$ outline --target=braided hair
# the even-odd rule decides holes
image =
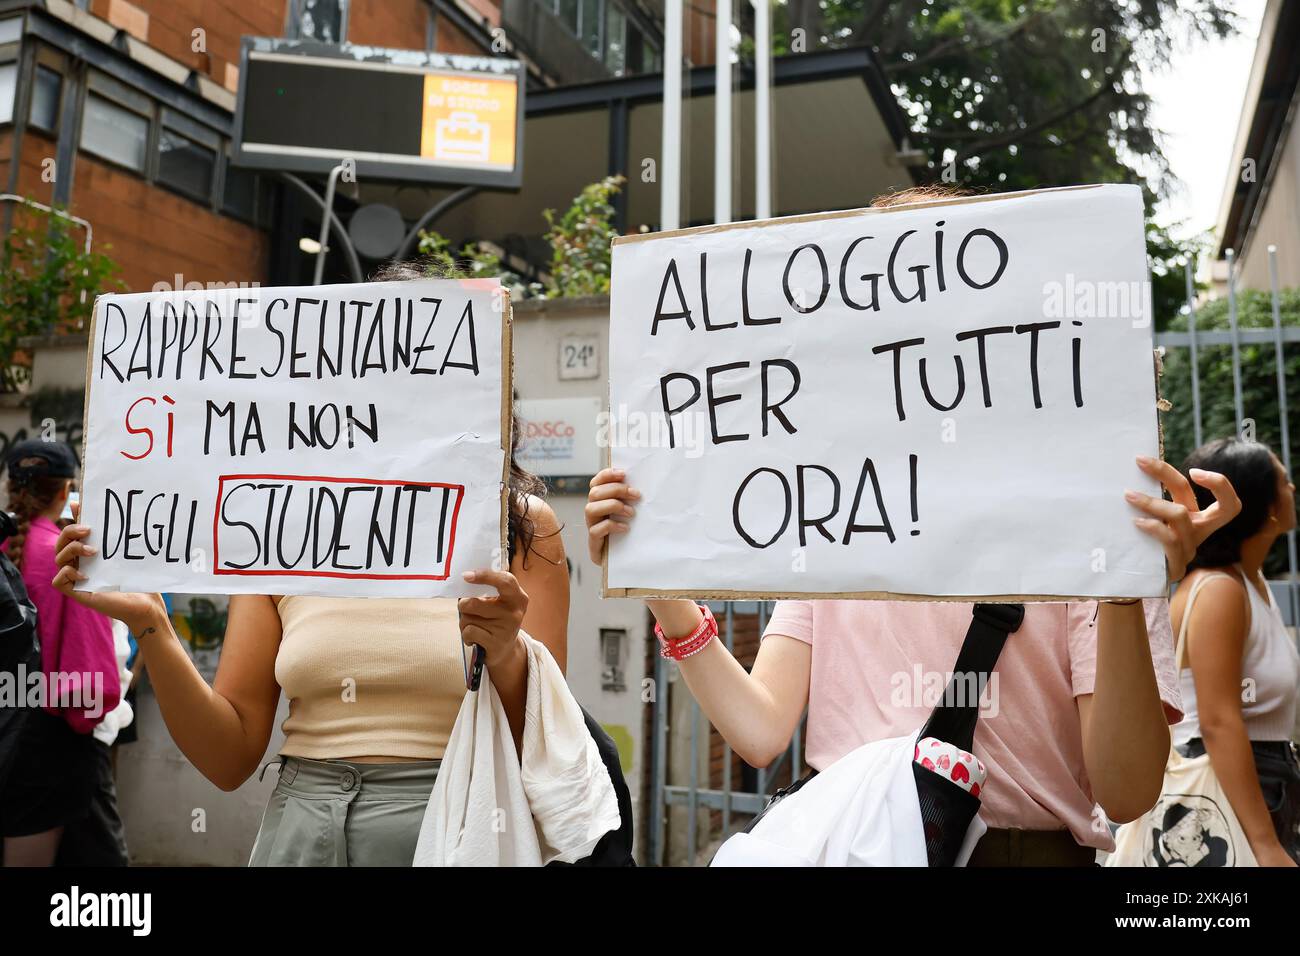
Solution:
[[[68,485],[68,478],[21,474],[15,476],[11,474],[8,483],[9,509],[14,515],[18,529],[8,540],[8,553],[15,566],[22,568],[25,541],[32,520],[48,510]],[[40,459],[22,459],[19,464],[25,466],[36,464]]]

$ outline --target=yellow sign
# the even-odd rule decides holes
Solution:
[[[515,79],[475,73],[434,73],[425,76],[422,122],[421,156],[435,162],[498,170],[509,170],[514,167],[516,146],[517,84]]]

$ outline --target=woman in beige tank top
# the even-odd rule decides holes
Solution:
[[[460,599],[364,599],[255,595],[232,596],[219,666],[211,687],[201,676],[174,631],[160,595],[74,591],[78,557],[95,553],[82,542],[91,529],[74,523],[60,536],[58,587],[71,598],[127,624],[135,634],[167,727],[178,747],[201,773],[224,790],[235,790],[254,773],[267,752],[281,691],[290,699],[277,783],[254,846],[250,865],[411,865],[424,809],[466,687],[463,654],[466,645],[479,645],[519,746],[527,691],[527,656],[520,630],[545,644],[562,669],[566,665],[569,576],[558,520],[541,498],[544,483],[518,466],[512,451],[509,505],[510,571],[478,570],[466,578],[495,587],[499,597]],[[425,278],[423,271],[396,265],[377,278],[387,280]]]

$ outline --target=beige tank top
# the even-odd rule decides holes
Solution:
[[[286,738],[281,754],[316,759],[386,756],[420,759],[441,758],[466,689],[456,600],[448,599],[372,599],[284,596],[277,602],[283,632],[275,664],[276,679],[289,700],[289,715],[282,728]]]

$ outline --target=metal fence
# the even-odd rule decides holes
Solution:
[[[1228,331],[1197,329],[1196,301],[1194,281],[1195,259],[1189,260],[1185,267],[1188,331],[1156,333],[1156,345],[1163,350],[1188,348],[1192,405],[1191,410],[1195,445],[1199,447],[1206,439],[1203,433],[1203,411],[1201,399],[1200,349],[1206,346],[1231,346],[1234,419],[1241,430],[1247,420],[1242,383],[1241,347],[1245,344],[1272,345],[1277,392],[1280,444],[1277,450],[1288,473],[1294,476],[1289,428],[1285,345],[1300,343],[1300,327],[1282,325],[1276,248],[1270,245],[1267,250],[1270,282],[1271,327],[1264,329],[1241,329],[1238,324],[1237,265],[1234,250],[1226,249],[1228,319]],[[1294,626],[1300,619],[1300,583],[1297,579],[1297,547],[1296,530],[1287,533],[1288,574],[1286,580],[1269,582],[1288,626]]]
[[[653,678],[656,691],[651,714],[649,824],[646,842],[646,863],[657,864],[668,862],[707,863],[700,852],[738,830],[761,809],[781,782],[798,778],[803,772],[803,721],[783,754],[768,767],[752,770],[750,786],[735,786],[732,749],[721,740],[723,758],[718,786],[710,779],[701,779],[702,748],[709,748],[716,734],[681,681],[674,692],[681,695],[675,704],[668,663],[655,653]],[[1232,250],[1227,253],[1228,330],[1198,330],[1194,259],[1186,264],[1187,332],[1156,332],[1155,343],[1165,353],[1175,349],[1188,349],[1194,441],[1198,447],[1204,441],[1201,385],[1202,349],[1208,346],[1230,346],[1231,352],[1234,413],[1238,429],[1246,419],[1241,372],[1242,345],[1273,346],[1281,442],[1278,451],[1289,474],[1293,474],[1288,416],[1285,346],[1300,343],[1300,327],[1284,327],[1281,320],[1276,249],[1268,248],[1272,321],[1271,328],[1241,329],[1238,324],[1237,266]],[[764,602],[711,602],[720,625],[720,636],[730,652],[735,650],[738,621],[752,623],[761,635],[773,606]],[[1268,582],[1287,624],[1294,627],[1300,618],[1296,531],[1287,534],[1288,577]],[[674,755],[670,710],[689,712],[689,747],[686,760]],[[683,808],[685,835],[673,835],[682,852],[668,860],[668,825],[671,808]],[[685,763],[685,781],[670,780],[670,764],[679,767]],[[704,760],[705,775],[711,777],[712,762]]]
[[[668,662],[657,654],[654,658],[654,685],[657,689],[652,710],[650,824],[646,847],[646,862],[658,865],[665,863],[667,818],[670,807],[686,809],[685,858],[688,863],[707,862],[698,858],[702,848],[731,834],[761,810],[780,780],[794,780],[803,774],[803,723],[802,719],[785,751],[767,768],[753,768],[753,789],[735,787],[733,751],[721,737],[722,756],[719,787],[710,786],[711,780],[700,781],[701,748],[709,747],[715,732],[680,679],[676,689],[689,698],[689,759],[686,784],[667,782],[671,751],[669,744],[669,710],[673,703]],[[728,650],[734,653],[739,620],[751,621],[760,636],[765,628],[773,605],[769,602],[708,602],[719,623],[719,635]],[[701,810],[716,811],[720,818],[716,832],[711,825],[704,834],[700,833]],[[704,819],[712,821],[713,812]]]

